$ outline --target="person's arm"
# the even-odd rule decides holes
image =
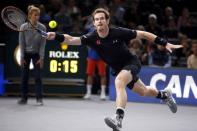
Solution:
[[[47,39],[50,40],[56,40],[60,42],[64,42],[68,44],[69,45],[81,45],[81,41],[80,37],[74,37],[67,34],[57,34],[54,32],[48,32],[47,35]]]
[[[20,55],[22,61],[23,58],[24,59],[25,45],[24,32],[19,32],[19,45],[20,51],[21,57]],[[21,26],[20,29],[23,30],[24,26]]]
[[[25,48],[25,39],[24,32],[19,32],[19,43],[20,53],[21,57],[20,55],[20,61],[21,67],[24,67],[24,64],[26,64],[26,62],[24,58]],[[23,25],[19,28],[22,30],[23,30],[24,26]]]
[[[190,55],[187,59],[187,68],[192,68],[191,63],[191,57]]]
[[[166,40],[151,33],[144,31],[135,31],[137,32],[137,36],[136,37],[141,39],[145,39],[151,42],[156,42],[154,43],[159,44],[165,46],[168,51],[171,52],[172,52],[172,49],[176,49],[184,47],[181,45],[174,45],[170,43]]]
[[[43,36],[40,41],[40,46],[39,51],[40,59],[42,59],[43,61],[44,57],[45,51],[46,40]],[[46,27],[43,27],[43,31],[46,31]]]

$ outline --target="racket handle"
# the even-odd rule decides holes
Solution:
[[[44,37],[47,37],[47,33],[46,32],[39,29],[36,30]]]

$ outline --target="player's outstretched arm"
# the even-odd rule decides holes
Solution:
[[[156,42],[154,43],[159,44],[165,46],[166,48],[169,52],[172,52],[172,49],[176,49],[184,47],[181,45],[175,45],[170,43],[166,40],[155,35],[149,32],[143,31],[137,31],[137,37],[141,39],[145,39],[151,42]]]
[[[57,34],[54,32],[48,32],[47,35],[47,40],[56,40],[60,42],[64,42],[68,44],[69,45],[81,45],[81,41],[80,37],[74,37],[67,34]]]

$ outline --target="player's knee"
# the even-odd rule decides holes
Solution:
[[[117,76],[115,80],[116,89],[117,88],[122,88],[126,85],[124,81],[124,78],[120,76]]]

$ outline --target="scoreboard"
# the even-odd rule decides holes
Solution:
[[[85,87],[84,87],[86,75],[85,73],[86,69],[86,63],[87,51],[86,47],[82,46],[67,46],[66,43],[59,43],[55,41],[47,41],[45,49],[44,66],[42,70],[42,74],[43,82],[46,94],[47,93],[52,94],[55,92],[56,95],[58,93],[63,94],[71,94],[72,96],[72,93],[83,94],[85,91]],[[8,92],[15,92],[19,91],[21,71],[20,64],[20,50],[18,42],[18,33],[13,32],[7,36],[6,51],[6,63],[5,67],[6,67],[5,71],[6,79],[11,82],[7,85]],[[32,71],[30,73],[31,78],[30,82],[29,82],[33,89],[33,71]],[[33,65],[31,61],[29,69],[33,70]]]

